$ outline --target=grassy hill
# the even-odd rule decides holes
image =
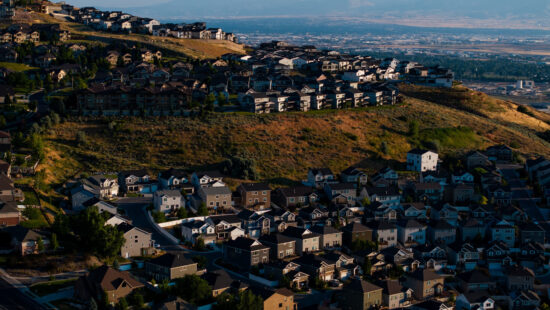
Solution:
[[[529,114],[518,112],[516,105],[459,87],[449,90],[406,86],[402,90],[405,96],[403,105],[391,107],[378,107],[349,110],[327,110],[304,113],[295,112],[266,115],[254,115],[246,113],[215,113],[201,119],[169,117],[144,119],[136,118],[107,119],[103,118],[73,118],[51,130],[46,139],[48,157],[42,167],[47,168],[50,181],[57,182],[82,171],[111,171],[140,168],[162,169],[167,167],[202,168],[214,167],[225,159],[235,156],[254,160],[261,178],[275,184],[284,184],[305,178],[308,167],[327,166],[337,171],[355,163],[371,171],[381,167],[389,161],[398,169],[402,167],[407,150],[416,146],[437,146],[444,156],[452,156],[499,143],[505,143],[514,147],[518,153],[525,155],[550,155],[550,145],[537,136],[550,128],[548,115],[529,110]],[[419,133],[415,138],[408,135],[411,120],[419,122]],[[79,131],[85,133],[86,141],[77,146],[76,137]]]
[[[166,37],[157,37],[148,35],[136,34],[120,34],[97,31],[87,26],[69,21],[56,18],[46,14],[35,12],[25,12],[18,9],[16,22],[31,23],[58,23],[62,29],[70,31],[73,38],[77,38],[79,42],[85,41],[94,42],[103,42],[108,43],[120,41],[121,42],[139,43],[145,46],[149,46],[160,49],[166,52],[170,52],[176,54],[184,54],[191,57],[204,59],[207,58],[217,58],[226,53],[232,53],[245,54],[244,46],[233,42],[218,40],[203,40],[181,39]]]

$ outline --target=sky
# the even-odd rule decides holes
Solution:
[[[206,17],[226,18],[237,17],[294,16],[383,16],[412,17],[419,18],[433,16],[445,16],[457,18],[494,19],[510,20],[535,19],[544,20],[550,18],[550,1],[546,0],[401,0],[199,0],[69,0],[68,2],[77,6],[94,6],[104,9],[122,9],[133,14],[161,19],[182,18],[193,18],[198,19]]]

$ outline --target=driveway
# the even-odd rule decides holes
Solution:
[[[125,197],[117,200],[116,202],[117,206],[124,210],[127,217],[131,219],[133,225],[147,231],[152,232],[152,237],[155,241],[158,244],[162,247],[168,247],[177,246],[177,243],[168,238],[158,231],[158,227],[153,223],[149,219],[148,213],[146,209],[152,202],[152,198],[146,197]]]

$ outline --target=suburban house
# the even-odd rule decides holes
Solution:
[[[343,204],[347,205],[354,206],[356,202],[357,193],[356,184],[350,183],[324,183],[324,191],[328,199],[337,204]]]
[[[397,223],[398,233],[398,240],[402,245],[409,244],[425,244],[426,240],[426,226],[413,219],[407,220],[402,220]]]
[[[73,209],[77,210],[77,209],[81,208],[84,202],[95,197],[102,200],[110,200],[118,196],[119,187],[117,179],[102,175],[96,175],[79,181],[71,190],[71,200]]]
[[[365,225],[373,231],[373,240],[377,240],[379,249],[383,249],[388,247],[392,247],[397,245],[397,241],[398,231],[396,226],[392,223],[385,221],[374,221]]]
[[[312,203],[317,202],[319,198],[313,189],[313,188],[305,186],[293,186],[295,187],[281,188],[276,189],[273,193],[273,201],[281,207],[288,209],[292,208],[308,206]]]
[[[3,232],[6,233],[10,240],[9,245],[14,251],[18,255],[23,256],[32,254],[36,254],[40,253],[39,248],[39,243],[43,241],[44,249],[45,250],[49,247],[50,242],[48,237],[44,234],[40,232],[17,225],[8,227],[2,229]]]
[[[160,212],[167,213],[171,213],[176,211],[184,205],[182,193],[178,190],[158,190],[153,195],[153,203],[156,210]]]
[[[177,169],[171,168],[160,172],[158,176],[159,184],[162,189],[173,189],[180,188],[188,183],[188,175],[186,171],[182,169]]]
[[[268,263],[270,259],[270,248],[256,240],[243,237],[238,238],[224,243],[223,248],[223,257],[225,261],[235,265],[243,270],[247,270],[256,265]]]
[[[141,256],[145,256],[150,252],[153,247],[152,233],[131,225],[127,223],[123,222],[116,226],[119,231],[123,232],[125,240],[125,242],[121,248],[120,255],[125,258]]]
[[[288,257],[292,257],[296,255],[296,241],[293,239],[280,233],[273,233],[275,234],[263,235],[257,240],[263,244],[270,247],[270,255],[271,259],[283,259]]]
[[[515,265],[513,266],[509,266],[504,269],[506,287],[509,291],[516,290],[523,290],[521,291],[533,290],[535,278],[534,272],[530,269],[523,266]]]
[[[442,243],[447,244],[451,244],[455,242],[456,238],[456,228],[450,224],[445,220],[438,220],[440,221],[431,222],[427,229],[427,234],[429,239],[433,242],[437,244]]]
[[[145,271],[148,277],[155,280],[159,283],[166,280],[171,281],[175,279],[184,277],[186,275],[192,275],[197,273],[197,263],[190,259],[186,258],[183,254],[179,253],[176,254],[168,253],[150,260],[145,263]]]
[[[212,296],[216,297],[225,292],[229,292],[234,294],[238,294],[247,288],[246,284],[237,280],[235,280],[223,269],[217,269],[215,270],[210,270],[201,276],[202,278],[207,281],[212,290]]]
[[[271,222],[269,218],[264,214],[257,211],[253,211],[248,209],[244,209],[236,215],[241,219],[242,227],[248,235],[250,237],[256,239],[262,235],[269,234],[271,230],[270,227]]]
[[[370,242],[373,241],[373,230],[357,222],[354,222],[342,228],[343,234],[343,242],[346,246],[350,247],[357,241],[366,241]]]
[[[223,175],[217,171],[207,171],[205,172],[197,172],[193,173],[191,178],[191,182],[197,189],[201,187],[206,187],[219,186],[215,183],[219,183],[219,182],[223,183]]]
[[[21,212],[17,206],[17,202],[4,202],[0,201],[0,227],[14,226],[19,224],[21,220]]]
[[[406,276],[405,286],[413,290],[413,294],[416,299],[421,300],[427,299],[437,295],[443,292],[444,286],[444,278],[430,269],[426,269],[418,269],[414,271]]]
[[[455,310],[472,310],[476,309],[483,310],[495,310],[495,301],[490,296],[492,294],[485,290],[479,290],[477,291],[465,292],[459,295],[456,299],[456,303]]]
[[[297,305],[294,300],[294,293],[290,290],[286,288],[280,288],[275,290],[271,289],[266,289],[258,286],[254,286],[249,288],[254,294],[262,298],[263,302],[263,309],[280,309],[297,310]]]
[[[236,189],[240,196],[240,204],[245,208],[251,208],[257,210],[261,210],[270,208],[271,202],[271,190],[268,184],[262,183],[243,183]]]
[[[120,187],[122,192],[127,193],[138,193],[149,194],[153,193],[157,191],[158,187],[157,183],[151,180],[149,173],[144,169],[139,170],[123,171],[118,174],[118,183]]]
[[[346,183],[352,183],[357,185],[358,184],[363,186],[367,184],[368,178],[367,174],[357,168],[352,166],[342,171],[340,175],[341,181],[341,182]]]
[[[209,216],[206,221],[214,226],[216,235],[218,240],[226,240],[230,239],[233,240],[240,236],[244,236],[245,232],[242,226],[242,222],[240,218],[236,215],[230,214],[222,215]]]
[[[183,222],[181,226],[181,230],[183,239],[194,244],[200,237],[204,242],[205,244],[214,243],[217,241],[217,236],[215,232],[215,226],[204,221],[200,220],[194,220],[196,221]]]
[[[388,307],[388,309],[392,309],[401,308],[409,306],[412,298],[413,289],[404,288],[398,280],[388,279],[381,282],[380,285],[382,288],[383,305]]]
[[[491,279],[491,275],[487,269],[475,269],[469,271],[458,274],[456,277],[458,281],[458,285],[462,292],[483,291],[492,290],[496,289],[496,281]]]
[[[120,298],[124,298],[132,293],[136,289],[144,287],[144,284],[135,279],[126,271],[119,271],[105,265],[91,271],[86,275],[81,277],[75,282],[74,295],[79,300],[88,301],[92,298],[99,301],[105,292],[108,299],[108,303],[112,305],[116,304]]]
[[[424,172],[427,171],[436,171],[438,166],[438,154],[434,152],[426,150],[417,149],[413,149],[407,153],[407,170],[410,171]]]
[[[312,168],[308,170],[307,182],[309,185],[318,189],[322,189],[326,183],[336,183],[338,182],[335,176],[332,171],[328,168]]]
[[[320,279],[324,281],[329,281],[338,278],[337,269],[334,261],[331,261],[319,255],[309,254],[304,254],[297,259],[292,261],[300,266],[300,271],[307,273],[311,279]]]
[[[490,229],[491,235],[491,241],[499,241],[503,242],[510,248],[515,245],[515,230],[514,226],[505,220],[500,220],[502,221],[497,222],[492,225]]]
[[[336,229],[331,226],[325,225],[316,225],[308,229],[312,232],[320,236],[320,248],[325,249],[331,249],[338,248],[342,246],[343,234],[342,232]]]
[[[201,200],[206,206],[211,213],[218,212],[222,212],[227,209],[231,207],[232,191],[226,186],[218,186],[214,187],[199,187],[197,192]]]
[[[368,310],[382,305],[383,299],[382,294],[383,288],[363,280],[355,279],[348,285],[346,285],[342,291],[338,293],[337,298],[342,310]]]
[[[320,236],[307,229],[303,228],[294,227],[290,226],[282,234],[288,237],[296,242],[296,255],[302,255],[309,252],[315,252],[320,250]]]

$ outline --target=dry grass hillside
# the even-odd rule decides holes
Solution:
[[[232,53],[245,54],[244,46],[233,42],[217,40],[199,40],[155,37],[150,35],[132,34],[127,35],[96,31],[89,27],[79,24],[56,18],[49,15],[35,12],[28,13],[24,12],[19,12],[18,16],[20,22],[31,23],[59,23],[62,29],[70,31],[73,37],[75,37],[91,41],[109,42],[118,41],[124,41],[143,44],[178,54],[184,54],[191,57],[204,59],[207,58],[217,58],[226,53]]]
[[[417,98],[428,99],[429,90],[421,88],[409,88],[403,104],[398,106],[336,111],[331,110],[302,113],[286,113],[266,115],[255,115],[244,113],[225,114],[215,113],[201,119],[169,117],[150,119],[131,118],[111,119],[71,119],[50,131],[46,138],[48,154],[45,164],[50,181],[60,181],[81,171],[112,171],[145,167],[155,170],[174,166],[193,169],[214,167],[226,158],[233,156],[254,159],[262,179],[278,184],[305,178],[308,167],[327,166],[336,171],[355,164],[372,171],[386,164],[388,160],[399,169],[404,161],[407,150],[416,146],[438,146],[443,155],[454,155],[500,143],[505,143],[514,147],[518,153],[526,155],[539,154],[550,155],[550,145],[536,135],[547,128],[548,116],[534,112],[533,116],[518,112],[514,105],[458,88],[448,91],[428,89],[439,94],[428,101]],[[416,119],[420,125],[418,137],[410,137],[408,133],[409,123]],[[86,134],[86,143],[77,145],[76,136],[80,130]]]

